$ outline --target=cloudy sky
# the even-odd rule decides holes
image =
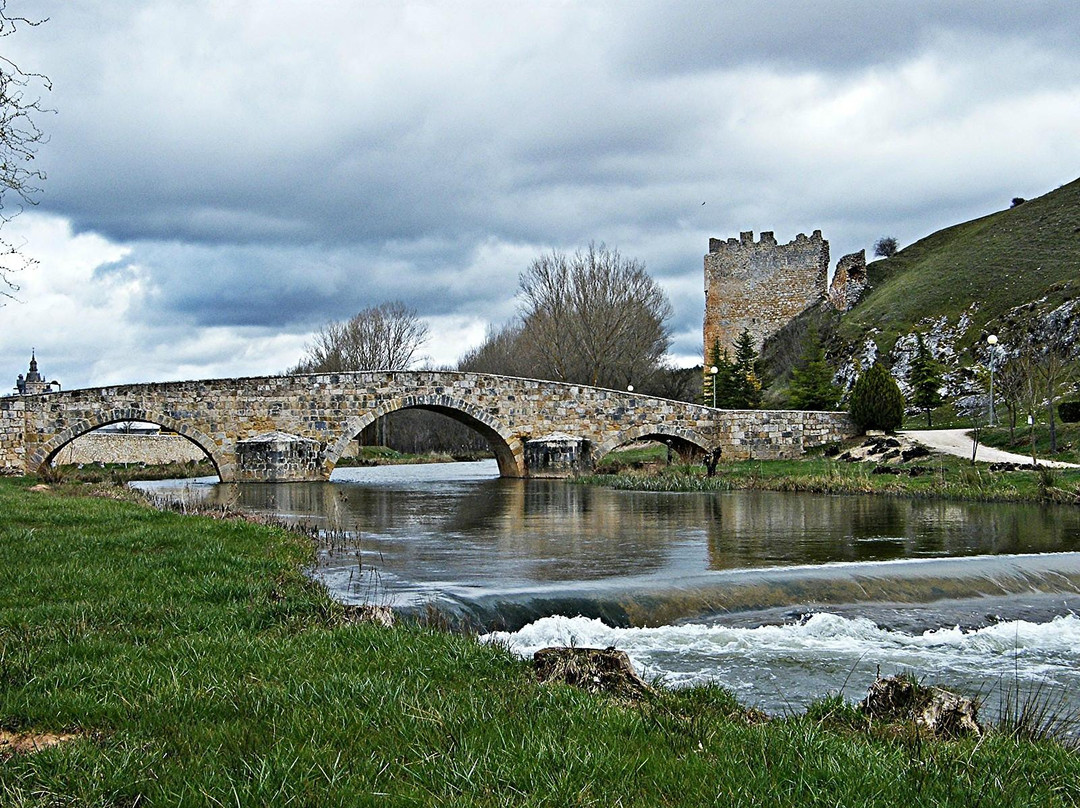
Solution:
[[[385,300],[402,299],[431,324],[430,363],[452,363],[493,324],[513,316],[518,275],[541,251],[602,241],[644,261],[673,299],[673,361],[691,365],[701,351],[702,259],[710,238],[771,229],[781,241],[821,228],[836,259],[891,234],[905,245],[941,227],[1007,207],[1014,196],[1035,197],[1080,176],[1080,4],[1031,0],[701,2],[284,2],[229,0],[8,0],[8,12],[50,19],[0,40],[0,54],[53,81],[40,124],[51,135],[36,161],[48,174],[39,203],[1,231],[40,263],[19,276],[19,300],[0,308],[0,378],[23,372],[32,347],[46,375],[67,387],[278,372],[297,362],[314,328]]]

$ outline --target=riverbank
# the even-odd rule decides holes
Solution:
[[[846,805],[940,804],[1067,805],[1080,799],[1080,754],[1056,743],[992,731],[981,740],[929,741],[907,725],[869,723],[835,699],[826,699],[804,714],[762,721],[717,687],[662,691],[638,702],[537,682],[530,665],[500,648],[417,624],[386,628],[356,621],[300,571],[312,561],[312,544],[304,536],[264,525],[177,515],[126,502],[30,490],[33,479],[0,479],[0,730],[57,744],[33,754],[0,751],[0,803],[13,806],[47,804],[253,805],[288,804],[592,805],[813,804]]]
[[[703,465],[664,465],[659,449],[649,463],[637,449],[627,464],[620,464],[618,456],[607,462],[600,473],[575,478],[579,484],[599,485],[618,489],[667,492],[757,490],[837,494],[870,494],[994,502],[1048,502],[1080,504],[1080,469],[1006,469],[982,464],[974,466],[963,458],[938,455],[919,458],[907,463],[848,462],[834,457],[812,455],[796,460],[757,461],[752,460],[721,463],[714,477],[707,477]]]
[[[336,463],[336,467],[368,467],[384,465],[397,465],[460,462],[470,462],[493,457],[491,451],[474,451],[468,450],[454,453],[438,452],[404,453],[385,446],[365,446],[360,448],[359,454],[342,458]]]

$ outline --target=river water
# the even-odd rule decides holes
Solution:
[[[758,492],[676,494],[617,491],[553,481],[500,479],[494,461],[481,462],[336,470],[329,483],[220,485],[215,479],[145,483],[139,486],[173,496],[212,500],[319,526],[328,534],[313,574],[344,602],[374,602],[408,610],[437,610],[524,655],[547,645],[615,646],[626,651],[643,674],[677,685],[716,680],[735,691],[743,702],[776,713],[799,709],[830,691],[857,701],[875,677],[905,671],[980,697],[991,716],[1015,693],[1051,701],[1058,711],[1080,710],[1080,508]]]

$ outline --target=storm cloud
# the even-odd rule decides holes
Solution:
[[[1080,155],[1080,7],[1048,2],[590,3],[586,4],[157,2],[26,3],[26,13],[51,19],[4,40],[5,55],[54,81],[44,126],[52,137],[38,159],[49,175],[40,206],[8,225],[32,254],[51,255],[23,282],[22,302],[0,310],[0,356],[15,375],[32,343],[67,386],[147,379],[271,372],[294,364],[314,327],[384,300],[403,299],[432,322],[431,362],[451,362],[482,335],[485,326],[512,316],[518,274],[538,252],[602,241],[644,261],[675,303],[675,361],[690,362],[700,353],[702,261],[710,237],[768,229],[783,241],[820,227],[832,244],[833,260],[890,233],[906,244],[943,226],[1009,206],[1012,196],[1036,196],[1074,178]],[[103,332],[74,342],[54,320],[58,309],[78,318],[81,308],[102,313]]]

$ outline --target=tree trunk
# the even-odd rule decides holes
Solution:
[[[1050,445],[1049,450],[1051,457],[1057,453],[1056,440],[1056,423],[1054,402],[1052,398],[1048,406],[1049,422],[1049,427]]]

